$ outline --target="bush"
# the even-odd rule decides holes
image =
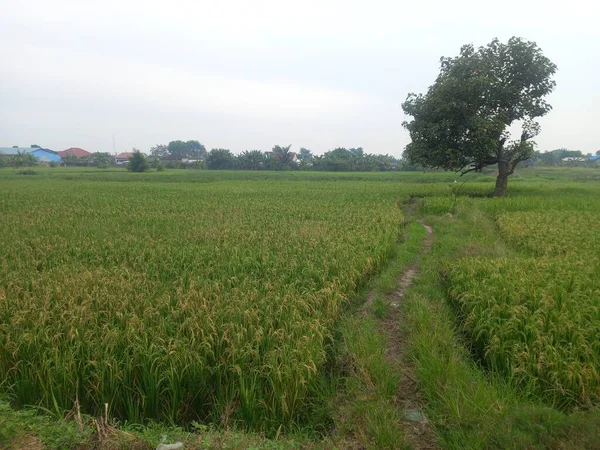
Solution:
[[[150,167],[145,155],[138,150],[134,150],[133,156],[127,165],[127,170],[137,172],[143,172],[149,169]]]

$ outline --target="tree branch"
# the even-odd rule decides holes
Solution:
[[[526,131],[523,131],[521,135],[521,142],[525,142],[535,136]]]
[[[461,177],[466,174],[470,172],[475,171],[482,170],[482,167],[475,167],[462,171],[460,171],[460,175]]]
[[[485,165],[479,165],[463,170],[462,169],[456,172],[457,173],[461,172],[460,173],[460,175],[461,177],[469,172],[478,171],[482,170]]]

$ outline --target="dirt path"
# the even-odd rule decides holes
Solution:
[[[389,315],[380,321],[379,331],[387,338],[388,346],[386,352],[386,356],[394,365],[400,373],[400,382],[395,399],[395,403],[401,411],[403,419],[404,431],[413,449],[437,449],[434,433],[422,410],[423,402],[417,387],[415,369],[412,363],[406,357],[406,339],[404,329],[404,316],[402,304],[406,291],[411,287],[419,272],[419,261],[409,267],[401,274],[396,291],[385,297],[391,306]],[[423,254],[430,252],[433,241],[433,231],[431,227],[419,221],[428,233],[424,241]]]

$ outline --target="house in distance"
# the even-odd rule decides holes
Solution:
[[[85,158],[89,158],[93,154],[83,149],[75,147],[72,147],[57,153],[64,159],[66,159],[70,157],[74,157],[78,159]]]
[[[128,163],[131,157],[132,158],[134,153],[130,152],[124,152],[115,156],[114,160],[116,165],[122,165]]]

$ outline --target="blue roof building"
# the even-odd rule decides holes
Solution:
[[[16,155],[19,153],[30,153],[37,158],[41,162],[56,162],[60,163],[63,161],[61,157],[58,153],[51,150],[35,147],[34,148],[28,147],[0,147],[0,157],[8,157]]]
[[[30,153],[40,160],[42,162],[55,162],[60,163],[63,161],[60,155],[53,151],[48,149],[38,148],[36,149],[31,149]]]

